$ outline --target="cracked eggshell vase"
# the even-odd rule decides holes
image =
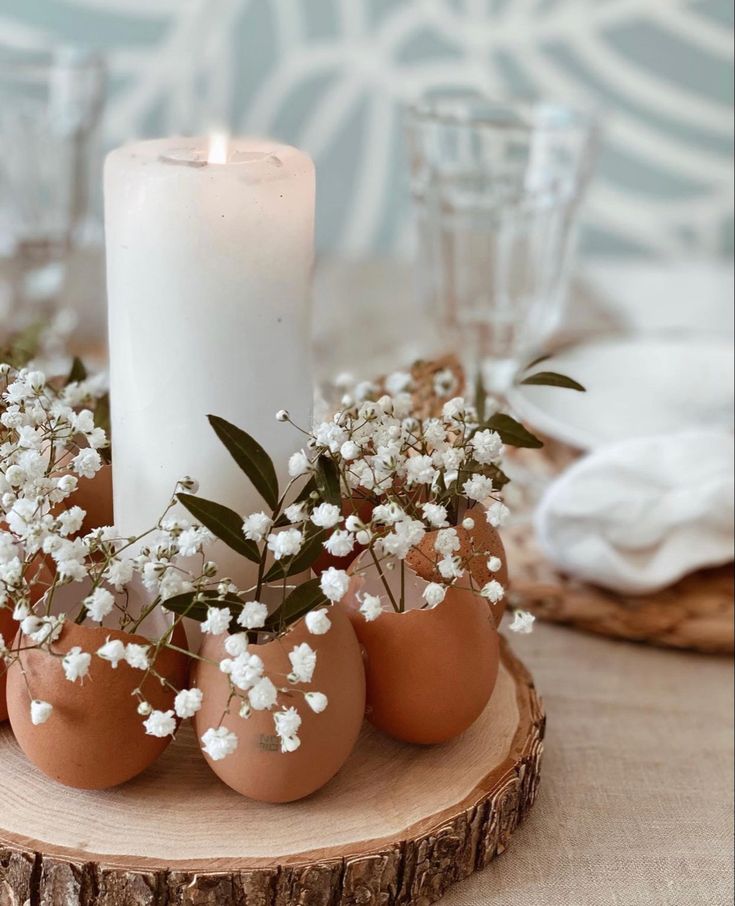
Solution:
[[[306,642],[317,654],[317,662],[312,682],[308,685],[298,684],[291,688],[323,692],[328,698],[328,707],[318,715],[311,710],[300,693],[279,697],[279,702],[296,708],[303,720],[298,734],[302,743],[295,752],[282,753],[274,728],[273,711],[253,711],[248,719],[240,718],[235,707],[221,723],[238,736],[238,746],[234,753],[218,761],[204,755],[214,773],[231,788],[252,799],[274,803],[289,802],[309,795],[323,786],[337,773],[349,756],[358,738],[365,710],[365,677],[361,650],[349,619],[341,610],[331,607],[328,612],[332,625],[327,633],[318,636],[309,633],[302,618],[283,635],[264,644],[252,645],[250,650],[263,659],[266,673],[278,684],[291,670],[288,654],[294,646]],[[203,690],[203,705],[194,719],[199,740],[208,728],[218,726],[229,695],[228,678],[218,668],[219,661],[227,656],[224,646],[226,635],[205,635],[200,654],[211,662],[198,662],[193,672],[193,683]]]
[[[64,675],[61,659],[37,649],[21,652],[20,663],[14,663],[8,671],[7,700],[10,722],[17,741],[27,758],[45,774],[57,782],[79,789],[104,789],[118,785],[138,775],[154,762],[171,742],[171,737],[157,738],[146,734],[133,692],[142,682],[145,673],[122,662],[114,670],[110,664],[93,655],[88,676],[83,681],[69,682]],[[93,654],[109,638],[148,645],[145,637],[102,627],[65,623],[61,635],[52,645],[54,652],[63,655],[76,645]],[[189,658],[179,653],[163,649],[156,661],[156,670],[178,688],[186,687]],[[151,675],[142,685],[143,695],[154,709],[167,710],[173,708],[174,693]],[[54,706],[51,715],[44,724],[33,726],[30,716],[30,699],[46,700]],[[180,625],[174,633],[175,644],[185,647],[185,634]],[[13,644],[16,648],[24,638],[20,633]]]
[[[12,611],[7,608],[0,608],[0,634],[8,645],[9,645],[17,633],[18,627],[17,622],[12,617]],[[7,671],[5,665],[0,662],[0,721],[5,721],[8,717],[6,698]]]
[[[467,513],[475,522],[473,529],[465,529],[462,525],[454,526],[459,538],[461,546],[458,556],[468,562],[468,568],[471,573],[475,588],[480,589],[494,578],[507,590],[509,579],[505,550],[499,534],[487,521],[484,508],[475,507]],[[406,563],[415,573],[428,582],[442,580],[436,569],[436,564],[440,558],[434,547],[438,531],[427,532],[421,541],[407,556]],[[504,599],[494,604],[484,603],[490,606],[496,627],[500,626],[506,605]],[[490,557],[498,557],[503,564],[497,572],[492,572],[488,569],[487,562]],[[468,595],[474,596],[469,587],[469,580],[466,576],[458,582],[456,588],[466,587]]]
[[[368,623],[359,612],[360,602],[357,595],[363,592],[379,594],[386,603],[386,592],[373,569],[368,568],[364,556],[354,565],[363,575],[353,575],[348,593],[340,606],[348,612],[365,654],[367,689],[367,719],[378,729],[404,742],[420,744],[434,744],[448,741],[464,732],[480,715],[492,696],[499,670],[499,639],[493,618],[485,599],[462,590],[448,589],[445,600],[433,609],[417,607],[398,614],[384,603],[385,611],[375,620]],[[409,604],[419,605],[426,582],[407,569],[406,596]]]
[[[49,561],[44,555],[40,554],[33,559],[28,574],[39,577],[40,583],[36,592],[31,588],[30,596],[32,603],[36,603],[53,580],[53,573],[49,565]],[[10,646],[18,631],[19,623],[12,616],[13,607],[0,607],[0,633],[6,644]],[[6,697],[7,675],[7,670],[4,664],[0,662],[0,723],[8,719],[8,714]],[[4,524],[0,524],[0,529],[6,528]]]

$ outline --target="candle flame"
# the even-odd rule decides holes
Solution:
[[[216,132],[211,135],[209,141],[209,147],[207,160],[209,164],[223,164],[227,163],[228,157],[228,135],[223,132]]]

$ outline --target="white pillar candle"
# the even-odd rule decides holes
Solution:
[[[248,431],[272,456],[281,480],[286,479],[288,458],[299,438],[290,426],[275,422],[275,411],[286,408],[298,423],[308,424],[312,401],[310,350],[309,286],[313,260],[315,180],[312,159],[295,148],[259,140],[230,139],[226,147],[210,148],[206,138],[146,141],[117,149],[107,156],[104,177],[115,524],[126,534],[139,533],[155,523],[180,478],[187,474],[200,481],[200,494],[244,514],[267,508],[216,437],[205,416],[217,414]],[[213,554],[224,572],[243,585],[252,579],[253,566],[218,543]]]

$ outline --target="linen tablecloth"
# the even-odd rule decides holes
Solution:
[[[441,902],[444,906],[719,906],[732,903],[733,825],[733,667],[730,659],[664,650],[596,637],[562,627],[538,623],[532,636],[510,636],[513,647],[532,672],[546,706],[548,723],[539,797],[524,824],[514,833],[508,850],[479,873],[452,889]]]

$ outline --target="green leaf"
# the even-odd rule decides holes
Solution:
[[[183,506],[203,525],[233,550],[255,563],[260,563],[260,553],[257,544],[244,538],[242,531],[243,519],[234,511],[224,505],[185,493],[180,493],[176,496]]]
[[[500,467],[494,465],[489,468],[489,477],[492,478],[494,487],[499,490],[500,490],[512,480],[509,477]]]
[[[264,578],[265,582],[277,581],[310,568],[317,558],[323,551],[323,541],[328,533],[324,530],[320,530],[306,539],[299,553],[292,558],[276,561],[267,572]]]
[[[214,415],[209,415],[208,420],[218,437],[240,468],[247,476],[268,505],[273,511],[277,507],[279,495],[278,482],[273,463],[266,451],[246,432],[222,418]]]
[[[207,611],[209,607],[230,608],[233,612],[233,621],[242,609],[242,601],[235,595],[220,596],[214,591],[209,592],[188,592],[174,596],[162,602],[163,608],[180,615],[191,618],[199,622],[204,622],[207,617]]]
[[[206,618],[206,605],[202,602],[194,602],[198,594],[194,592],[187,592],[172,597],[161,603],[165,609],[180,615],[190,617],[202,623]]]
[[[485,415],[487,396],[485,389],[481,370],[478,370],[475,387],[475,407],[477,412],[477,416],[480,422],[484,421]]]
[[[315,474],[316,487],[324,501],[339,506],[341,505],[341,488],[339,471],[335,462],[329,457],[322,455],[317,458]]]
[[[66,380],[66,385],[83,381],[87,378],[87,370],[81,359],[77,356],[74,356],[71,368]]]
[[[110,438],[110,397],[107,393],[98,398],[95,404],[93,416],[95,426],[102,428]]]
[[[545,361],[550,360],[551,356],[550,352],[539,356],[524,366],[522,370],[526,371]]]
[[[283,625],[289,625],[316,607],[327,602],[326,596],[322,592],[319,579],[311,579],[295,588],[285,599],[279,609],[270,615],[266,623],[266,628],[273,629]]]
[[[110,401],[109,394],[107,393],[97,399],[95,404],[93,416],[95,426],[104,429],[109,442],[111,438]],[[106,464],[111,464],[111,447],[108,443],[108,446],[98,451]]]
[[[574,390],[581,392],[586,392],[586,388],[575,380],[569,377],[559,373],[551,371],[542,371],[525,378],[519,382],[522,385],[539,385],[561,387]]]
[[[504,413],[496,413],[485,423],[485,427],[497,431],[504,443],[510,446],[532,448],[543,448],[543,442],[532,434],[521,424],[510,416]]]

